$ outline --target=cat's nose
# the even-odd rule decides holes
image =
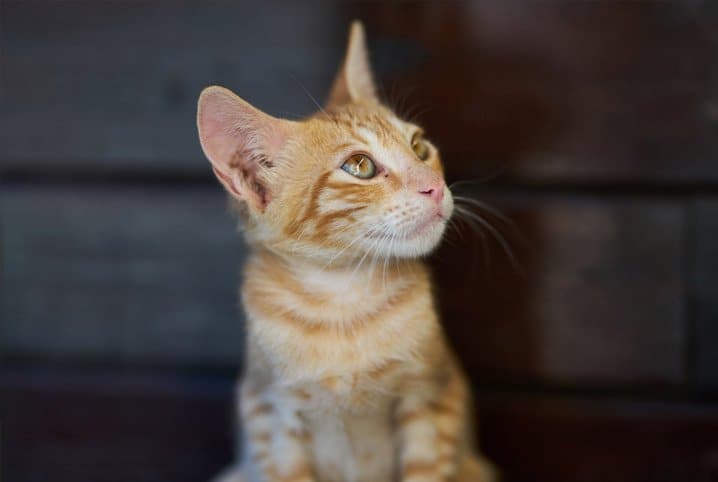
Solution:
[[[420,194],[428,196],[432,199],[438,204],[440,204],[444,196],[444,181],[431,183],[418,191]]]

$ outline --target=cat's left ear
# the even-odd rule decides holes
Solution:
[[[344,61],[334,81],[326,107],[331,108],[352,102],[356,103],[364,101],[377,102],[376,89],[371,70],[363,25],[358,21],[354,21],[351,26],[349,40]]]

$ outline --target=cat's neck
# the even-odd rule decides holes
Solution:
[[[347,295],[348,289],[353,292],[362,291],[375,292],[389,287],[395,284],[404,282],[408,279],[425,272],[425,266],[421,260],[413,259],[359,259],[352,262],[330,263],[299,257],[280,255],[265,249],[259,248],[252,251],[252,257],[264,265],[264,269],[274,273],[273,278],[286,280],[290,278],[295,282],[299,283],[307,290],[316,293],[324,293],[328,295]]]

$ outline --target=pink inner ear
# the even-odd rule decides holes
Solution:
[[[218,178],[231,194],[254,205],[262,210],[269,201],[268,189],[262,180],[261,171],[272,167],[280,150],[286,141],[290,122],[274,118],[256,109],[228,90],[220,87],[210,87],[204,91],[200,97],[198,108],[198,126],[202,148],[209,159]]]
[[[226,171],[238,150],[243,150],[247,135],[251,129],[251,123],[246,112],[250,106],[244,105],[240,99],[224,89],[210,88],[204,92],[200,98],[198,110],[198,126],[201,144],[205,153],[214,166],[222,172]]]

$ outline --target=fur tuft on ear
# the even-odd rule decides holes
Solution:
[[[244,201],[253,208],[263,211],[272,197],[266,181],[266,171],[272,168],[278,153],[287,140],[291,122],[270,116],[253,107],[229,90],[218,86],[212,86],[203,90],[198,100],[197,124],[201,146],[218,179],[235,198]]]
[[[355,21],[351,24],[349,39],[344,61],[334,81],[326,107],[330,109],[351,102],[357,103],[363,101],[377,102],[376,90],[371,70],[363,25],[360,21]]]

